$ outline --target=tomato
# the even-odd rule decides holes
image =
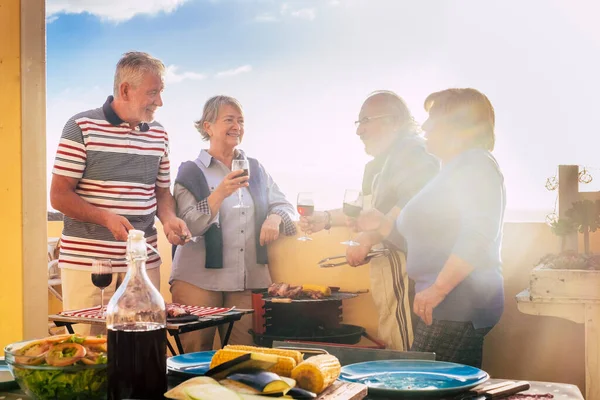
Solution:
[[[72,335],[70,334],[62,334],[64,335],[59,335],[51,336],[45,339],[49,344],[56,344],[61,343],[69,339]]]
[[[80,360],[82,362],[85,364],[90,365],[94,365],[96,364],[97,356],[99,356],[95,353],[88,353],[85,357]]]
[[[107,340],[106,337],[100,337],[90,336],[86,336],[83,342],[84,345],[104,344],[108,341]]]
[[[98,344],[84,344],[84,345],[88,351],[90,351],[100,353],[107,353],[107,344],[105,343],[100,343]]]
[[[86,349],[82,345],[75,343],[60,343],[52,346],[45,356],[46,361],[49,365],[56,366],[65,366],[73,364],[86,356]]]
[[[102,349],[103,348],[97,348],[96,350],[92,350],[88,347],[86,347],[87,352],[85,357],[81,359],[81,363],[82,362],[89,365],[101,363],[106,363],[106,348]]]

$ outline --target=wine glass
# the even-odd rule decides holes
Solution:
[[[347,189],[345,191],[343,205],[343,213],[347,216],[351,218],[357,218],[360,214],[363,208],[363,197],[361,192],[357,190]],[[340,243],[352,247],[359,246],[360,244],[352,239],[352,233],[349,240]]]
[[[232,161],[232,171],[239,170],[243,170],[245,171],[241,174],[236,177],[249,176],[249,161],[246,159],[236,159]],[[242,188],[237,190],[238,196],[238,204],[232,207],[235,208],[248,208],[248,206],[243,204]]]
[[[314,209],[314,202],[312,193],[308,192],[300,192],[297,197],[297,209],[298,213],[302,216],[308,217],[313,215]],[[312,241],[313,239],[305,234],[296,240],[303,241]]]
[[[94,259],[92,262],[92,283],[101,290],[101,306],[99,312],[100,316],[103,314],[104,302],[104,289],[109,286],[112,282],[113,277],[112,274],[112,264],[110,259]]]

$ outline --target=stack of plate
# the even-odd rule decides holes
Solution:
[[[339,380],[365,384],[369,389],[369,393],[374,395],[395,396],[439,396],[463,392],[480,384],[489,379],[489,375],[480,369],[460,364],[437,361],[413,360],[382,360],[357,363],[343,366]]]

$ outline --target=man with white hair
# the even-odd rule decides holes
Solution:
[[[106,289],[109,297],[122,281],[127,268],[125,258],[128,230],[135,229],[144,231],[149,244],[156,247],[158,240],[154,216],[160,219],[167,239],[173,244],[183,244],[190,235],[185,223],[175,215],[175,203],[170,190],[169,142],[167,132],[154,118],[155,110],[163,105],[161,94],[164,87],[163,78],[166,68],[160,60],[142,52],[128,52],[118,61],[114,81],[114,96],[109,96],[102,107],[82,112],[69,119],[64,127],[56,155],[50,194],[52,207],[64,214],[64,226],[61,238],[59,265],[62,270],[63,307],[66,311],[100,305],[100,292],[91,282],[92,263],[94,259],[109,259],[112,265],[113,283]],[[160,256],[149,251],[146,267],[149,277],[158,289],[160,282]]]
[[[365,167],[362,186],[365,205],[376,209],[392,218],[396,217],[404,206],[439,170],[439,161],[426,151],[423,139],[411,113],[404,100],[392,91],[377,91],[370,94],[361,107],[356,125],[356,133],[363,143],[365,152],[374,158]],[[389,349],[408,350],[412,344],[413,336],[409,290],[409,282],[405,267],[405,248],[389,242],[375,232],[360,232],[355,239],[360,245],[348,247],[346,253],[348,265],[357,266],[367,263],[366,258],[371,249],[388,249],[388,257],[373,258],[370,263],[370,279],[371,293],[379,314],[378,336]],[[342,226],[350,222],[341,209],[323,211],[317,211],[310,217],[301,217],[300,227],[307,232],[315,232],[335,226]]]

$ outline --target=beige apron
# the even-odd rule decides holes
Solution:
[[[370,267],[371,293],[379,314],[378,331],[378,338],[384,342],[387,348],[400,351],[405,351],[409,350],[413,340],[413,332],[411,320],[410,304],[408,297],[408,278],[405,267],[406,263],[405,253],[390,250],[390,256],[371,259]],[[364,200],[365,206],[369,208],[376,204],[377,198],[378,175],[373,182],[373,196],[366,196]],[[383,248],[383,243],[373,246],[374,249]]]

